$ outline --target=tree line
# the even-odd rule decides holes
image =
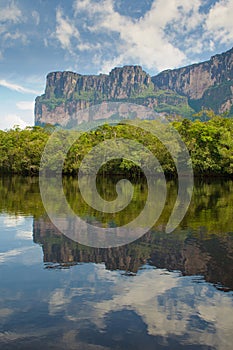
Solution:
[[[204,121],[197,120],[193,121],[186,119],[175,121],[170,124],[178,131],[188,150],[192,161],[193,170],[195,175],[208,176],[212,175],[217,176],[232,176],[233,172],[233,119],[215,115],[211,115],[211,117],[208,121]],[[173,160],[167,149],[162,142],[151,133],[129,124],[120,123],[114,126],[106,124],[88,132],[82,132],[72,130],[72,140],[77,133],[78,140],[70,144],[71,146],[66,156],[62,153],[68,140],[67,135],[71,132],[61,129],[56,133],[54,145],[50,155],[48,153],[50,168],[51,172],[57,172],[57,162],[61,157],[65,157],[63,168],[63,174],[70,175],[77,174],[83,157],[95,146],[106,140],[111,139],[126,138],[138,141],[151,151],[158,159],[162,167],[164,173],[168,175],[176,175],[176,168]],[[0,174],[38,174],[41,164],[41,157],[46,144],[55,129],[54,127],[48,125],[44,127],[33,126],[22,129],[15,127],[6,131],[0,131]],[[107,174],[127,174],[132,177],[142,176],[140,167],[136,164],[123,158],[111,161],[103,165],[100,172]],[[142,126],[145,125],[147,129],[156,128],[156,121],[151,120],[142,122]],[[136,154],[136,158],[144,160],[146,167],[147,163],[147,155],[140,151]],[[88,173],[88,167],[81,170]]]

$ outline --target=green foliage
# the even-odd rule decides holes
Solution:
[[[15,173],[22,174],[37,173],[39,170],[41,156],[45,145],[47,141],[51,131],[47,128],[43,128],[37,126],[33,127],[28,127],[22,131],[17,127],[12,129],[8,131],[0,131],[0,173]]]
[[[49,99],[44,99],[40,101],[45,105],[46,105],[47,109],[50,111],[52,111],[57,107],[61,105],[66,102],[66,99],[64,98],[57,98],[54,97]]]
[[[203,236],[209,237],[215,234],[222,237],[228,232],[232,232],[233,184],[233,180],[224,180],[218,179],[210,181],[201,180],[195,181],[193,196],[191,203],[185,217],[177,230],[181,235],[188,227],[194,230],[198,236],[201,230]],[[12,215],[19,215],[32,216],[35,218],[46,218],[46,214],[40,194],[39,181],[38,177],[4,176],[0,178],[0,212],[6,212]],[[124,224],[132,220],[140,213],[144,206],[147,198],[147,185],[144,179],[133,182],[134,194],[129,206],[125,209],[124,216],[122,211],[113,214],[98,212],[87,204],[81,195],[76,177],[63,177],[63,187],[67,200],[74,211],[82,218],[94,219],[105,224],[110,224],[113,220],[118,225]],[[177,196],[177,185],[175,181],[167,181],[167,198],[166,205],[159,220],[156,225],[156,228],[163,227],[168,220],[174,207]],[[116,182],[120,179],[116,177],[101,177],[97,177],[97,187],[98,191],[103,198],[110,201],[116,199]],[[154,207],[152,206],[148,215],[154,215]],[[89,186],[87,179],[86,186],[87,191]],[[52,181],[50,181],[50,187],[52,187]],[[62,202],[56,204],[62,206]]]
[[[129,101],[135,103],[141,104],[145,104],[145,99],[157,99],[157,106],[154,108],[156,112],[161,113],[165,113],[175,115],[179,115],[187,118],[191,118],[193,113],[194,113],[194,109],[189,106],[187,98],[178,94],[173,91],[169,90],[161,90],[155,91],[153,86],[151,86],[146,89],[141,92],[142,93],[132,95]]]
[[[84,91],[82,90],[78,92],[74,92],[74,93],[71,98],[71,100],[81,100],[93,102],[96,101],[100,101],[104,98],[103,97],[100,92],[94,90]]]
[[[78,262],[93,262],[100,263],[105,262],[107,268],[126,270],[136,272],[148,260],[150,264],[160,267],[165,263],[166,268],[172,269],[176,266],[181,267],[181,257],[196,253],[201,263],[201,267],[206,266],[207,276],[212,276],[212,270],[209,271],[210,258],[214,269],[218,268],[219,277],[217,281],[223,281],[225,285],[229,285],[228,281],[233,281],[226,275],[231,276],[231,260],[233,243],[232,224],[233,182],[229,180],[221,181],[199,181],[195,183],[193,195],[191,204],[183,220],[175,232],[164,234],[164,229],[175,203],[177,195],[177,184],[173,181],[167,181],[167,200],[163,212],[155,226],[145,235],[133,243],[116,248],[102,249],[84,246],[68,238],[52,225],[45,211],[40,194],[39,179],[34,177],[7,176],[9,177],[0,177],[0,212],[6,214],[17,216],[26,216],[33,217],[33,241],[42,247],[44,255],[44,262],[53,262],[60,263],[66,268]],[[119,226],[131,221],[142,211],[147,197],[147,187],[145,181],[133,182],[134,194],[131,202],[125,210],[112,214],[98,212],[84,201],[78,187],[77,178],[63,177],[63,186],[66,197],[70,205],[77,214],[86,221],[106,227]],[[97,178],[97,189],[101,196],[107,200],[113,200],[116,196],[116,177],[106,178]],[[154,215],[154,206],[149,206],[147,215]],[[86,186],[88,190],[89,185],[87,180]]]
[[[119,123],[116,127],[106,124],[91,131],[82,132],[70,131],[61,130],[54,135],[54,144],[50,151],[46,155],[48,163],[52,172],[56,172],[58,164],[64,157],[67,142],[71,145],[70,149],[65,159],[63,170],[63,174],[77,174],[82,160],[87,153],[96,145],[100,144],[105,140],[123,138],[136,140],[147,148],[156,156],[160,163],[165,174],[170,175],[176,175],[176,170],[175,165],[169,152],[163,144],[149,131],[156,128],[158,122],[151,120],[149,121],[141,121],[142,127],[146,128],[148,132],[138,127],[127,124]],[[233,176],[233,119],[214,115],[212,111],[207,111],[209,120],[203,123],[199,120],[191,121],[187,119],[171,123],[178,132],[179,132],[189,151],[191,156],[193,168],[196,175],[216,175]],[[39,171],[41,156],[46,143],[54,129],[51,125],[43,128],[39,127],[31,127],[21,130],[17,127],[8,131],[0,131],[0,173],[34,174]],[[124,159],[118,159],[105,164],[101,168],[102,174],[128,174],[132,177],[143,176],[138,165]],[[150,164],[148,156],[144,151],[135,150],[135,155],[137,159],[141,159],[141,165],[154,171],[159,171]],[[163,131],[160,125],[160,131],[166,136],[166,126]],[[87,166],[83,171],[88,174],[89,167]],[[178,157],[180,149],[175,150]],[[89,161],[95,162],[96,158]],[[78,139],[73,143],[72,139]],[[172,142],[168,138],[167,143]]]
[[[165,112],[170,114],[182,116],[187,118],[191,118],[194,112],[194,111],[189,105],[184,103],[179,105],[172,105],[165,103],[161,103],[158,108],[157,106],[155,109],[155,111],[159,113]]]
[[[131,97],[132,98],[143,98],[152,97],[156,95],[156,92],[155,92],[153,83],[151,83],[148,87],[144,89],[139,93],[134,92]]]
[[[134,103],[142,105],[150,105],[151,99],[156,100],[156,107],[154,107],[156,112],[164,112],[167,114],[177,115],[188,118],[192,118],[192,116],[195,110],[189,106],[187,97],[182,96],[173,91],[169,90],[154,90],[154,85],[150,84],[148,87],[139,92],[133,92],[129,98],[120,99],[118,98],[113,98],[108,101],[119,102]],[[37,98],[37,102],[46,106],[49,111],[55,110],[58,106],[74,101],[84,101],[89,102],[92,104],[99,103],[107,97],[102,93],[93,89],[94,90],[83,91],[85,90],[76,91],[68,98],[55,96],[54,92],[50,92],[50,98],[45,98],[45,94]]]
[[[208,122],[202,122],[198,120],[194,122],[184,120],[181,122],[175,123],[175,126],[180,133],[190,153],[193,165],[194,171],[196,174],[211,175],[233,175],[233,145],[232,141],[233,135],[233,119],[225,119],[219,116],[213,116]]]

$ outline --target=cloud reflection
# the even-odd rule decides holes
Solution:
[[[133,311],[140,317],[146,325],[148,336],[161,336],[165,339],[171,337],[181,337],[184,345],[193,344],[228,350],[232,349],[232,333],[233,315],[231,311],[233,303],[229,295],[221,293],[206,283],[194,283],[190,277],[182,277],[177,273],[151,268],[143,270],[137,275],[133,277],[125,276],[116,271],[112,272],[105,270],[104,265],[95,265],[95,282],[89,290],[89,295],[99,295],[97,280],[105,280],[109,286],[106,290],[106,294],[99,302],[89,297],[84,305],[74,303],[78,296],[81,300],[83,295],[87,295],[87,290],[80,288],[61,288],[55,291],[51,296],[49,304],[50,315],[62,313],[67,320],[76,322],[82,319],[90,320],[102,332],[106,331],[107,325],[106,320],[110,317],[114,317],[115,312],[120,312],[124,310]]]

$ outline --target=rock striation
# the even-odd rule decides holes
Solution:
[[[53,124],[58,124],[64,126],[72,119],[76,118],[79,111],[89,107],[95,104],[99,104],[104,101],[125,101],[131,98],[140,97],[140,94],[150,91],[153,96],[154,86],[149,75],[139,66],[125,66],[122,68],[114,68],[109,75],[101,74],[97,76],[91,75],[82,75],[68,71],[62,72],[55,72],[48,74],[46,85],[45,94],[36,98],[35,113],[35,120],[37,125],[48,123]]]
[[[199,110],[203,107],[212,109],[216,112],[224,112],[232,108],[233,100],[233,48],[226,52],[214,56],[208,61],[191,65],[182,68],[171,70],[167,70],[153,77],[152,76],[152,81],[157,88],[162,89],[169,89],[177,93],[188,97],[190,105],[195,109]]]
[[[120,102],[130,102],[146,106],[154,109],[155,111],[173,115],[180,115],[186,117],[191,117],[193,113],[199,111],[203,108],[211,108],[217,113],[228,112],[233,115],[233,48],[224,53],[213,56],[209,61],[191,65],[177,69],[164,71],[153,77],[148,74],[139,66],[127,66],[114,68],[109,74],[91,75],[83,75],[69,71],[48,73],[47,78],[45,92],[43,95],[36,98],[35,109],[35,124],[40,125],[49,124],[67,126],[71,120],[76,120],[78,123],[84,120],[78,120],[80,110],[83,110],[93,105],[100,104],[105,101]]]

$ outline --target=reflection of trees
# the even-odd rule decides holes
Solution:
[[[188,212],[177,230],[173,233],[168,235],[162,232],[171,211],[176,198],[176,187],[173,181],[168,182],[167,204],[155,229],[138,241],[122,247],[109,249],[94,249],[77,244],[61,234],[52,226],[45,213],[41,200],[37,178],[6,177],[0,179],[0,191],[1,205],[0,210],[15,215],[29,215],[34,217],[34,239],[36,243],[42,244],[45,262],[56,262],[60,264],[74,264],[78,262],[105,262],[107,269],[120,269],[132,272],[136,272],[146,261],[155,266],[172,270],[180,270],[183,274],[192,275],[199,274],[204,276],[207,281],[223,284],[233,288],[232,268],[233,260],[233,239],[232,234],[226,232],[232,232],[233,181],[200,181],[195,184],[193,199]],[[93,218],[97,221],[104,220],[105,224],[117,223],[122,224],[121,214],[114,214],[114,217],[104,216],[90,208],[81,200],[76,181],[72,179],[64,178],[64,190],[71,205],[81,217],[89,219]],[[147,187],[145,182],[135,184],[135,194],[130,207],[124,212],[128,220],[132,219],[143,207],[147,193]],[[97,182],[98,192],[108,200],[115,198],[115,181],[99,178]]]
[[[11,177],[0,177],[0,211],[15,215],[22,215],[38,217],[44,214],[44,208],[41,200],[39,187],[38,178],[34,177],[29,177],[13,176]]]
[[[187,213],[180,226],[181,229],[191,228],[199,231],[201,227],[207,235],[215,234],[219,236],[227,232],[232,232],[233,192],[233,182],[230,180],[210,180],[206,181],[196,181],[192,201]],[[38,178],[32,177],[0,177],[0,210],[5,211],[11,214],[16,214],[28,215],[36,217],[41,217],[45,212],[41,199],[39,187]],[[134,196],[130,205],[122,212],[112,215],[99,213],[89,207],[83,200],[79,191],[77,180],[70,178],[63,178],[64,191],[71,206],[79,216],[90,220],[93,218],[106,223],[114,222],[121,226],[125,220],[129,221],[135,217],[143,208],[147,197],[147,185],[145,181],[135,184],[134,189]],[[172,210],[176,199],[177,187],[173,181],[167,182],[167,198],[166,205],[156,227],[163,227],[167,221]],[[116,185],[117,178],[107,178],[99,177],[97,180],[97,187],[100,194],[105,200],[112,200],[116,198]],[[57,203],[58,208],[60,203]]]

